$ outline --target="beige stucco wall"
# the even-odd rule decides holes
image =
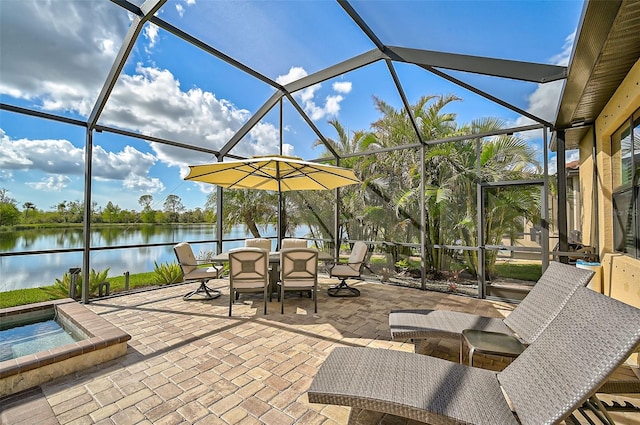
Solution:
[[[613,252],[613,206],[612,201],[613,185],[611,155],[611,136],[640,106],[640,60],[638,60],[603,110],[595,124],[598,179],[596,188],[598,199],[597,221],[600,259],[603,266],[603,292],[607,295],[640,308],[640,261],[624,255]],[[588,193],[587,185],[593,181],[591,153],[593,137],[591,133],[580,142],[580,155],[581,161],[580,174],[583,193]],[[589,234],[586,228],[593,212],[588,199],[584,199],[583,209],[585,229],[583,235]]]
[[[594,188],[594,167],[592,143],[593,139],[593,129],[590,129],[580,145],[579,154],[579,159],[580,163],[579,170],[579,180],[582,206],[580,219],[582,238],[582,243],[592,247],[596,246],[596,233],[595,231],[597,224],[595,220],[598,215],[594,213],[595,205],[592,188]]]
[[[603,283],[603,293],[611,297],[640,308],[640,260],[636,260],[626,255],[615,253],[607,253],[601,258]],[[640,355],[634,354],[627,362],[630,364],[640,365]]]
[[[613,181],[611,162],[612,147],[611,142],[611,136],[640,106],[640,60],[638,60],[601,113],[595,122],[596,134],[597,162],[598,172],[598,219],[600,255],[613,251],[613,210],[612,203]],[[580,145],[590,146],[592,141],[584,139]]]

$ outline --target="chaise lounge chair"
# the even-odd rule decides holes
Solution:
[[[390,414],[433,424],[554,424],[566,419],[568,423],[577,423],[572,414],[607,378],[629,355],[640,341],[640,309],[579,286],[558,315],[523,353],[500,373],[476,368],[429,356],[386,349],[351,347],[338,347],[328,357],[318,371],[308,391],[309,402],[326,404],[352,406],[348,424],[356,424],[359,418]]]
[[[531,344],[546,327],[558,314],[578,287],[583,287],[587,285],[594,273],[589,270],[581,269],[553,261],[524,300],[504,319],[486,317],[460,312],[440,310],[395,310],[389,314],[389,323],[392,339],[413,339],[416,353],[424,353],[424,345],[429,338],[459,338],[463,330],[470,329],[502,333],[516,336],[525,345]]]

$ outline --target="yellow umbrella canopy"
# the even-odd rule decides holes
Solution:
[[[254,189],[280,192],[304,190],[327,190],[361,182],[351,170],[335,166],[305,161],[300,158],[278,155],[258,156],[249,159],[191,166],[189,174],[183,179],[187,180],[211,183],[225,188],[236,189]]]

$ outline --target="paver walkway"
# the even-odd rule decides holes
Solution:
[[[262,315],[262,301],[258,295],[241,295],[246,304],[234,304],[233,317],[228,317],[228,281],[220,280],[211,284],[224,292],[220,298],[208,301],[183,301],[182,297],[192,286],[173,287],[93,302],[88,307],[132,336],[126,356],[91,369],[44,384],[40,387],[47,402],[42,407],[55,415],[48,423],[71,424],[270,424],[347,424],[349,408],[308,403],[306,392],[317,369],[336,346],[363,346],[410,351],[414,348],[412,342],[390,341],[388,318],[390,310],[400,308],[441,308],[497,317],[507,314],[513,308],[508,304],[368,282],[356,283],[363,295],[356,298],[332,298],[327,295],[325,287],[335,282],[322,278],[318,314],[313,314],[313,300],[293,294],[286,298],[284,315],[280,315],[278,301],[269,302],[267,315]],[[33,411],[32,420],[43,413],[33,403],[21,405],[16,399],[0,413],[1,423],[31,423],[25,409]],[[457,360],[457,341],[433,341],[429,348],[429,354]],[[500,358],[485,358],[483,366],[493,368],[504,367]],[[397,418],[386,418],[384,424],[408,423]]]

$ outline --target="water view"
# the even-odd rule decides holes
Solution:
[[[155,263],[174,262],[173,244],[185,241],[210,241],[215,239],[215,226],[207,224],[199,225],[160,225],[100,228],[91,232],[91,248],[127,245],[170,243],[166,246],[160,246],[92,251],[90,263],[92,268],[99,272],[109,267],[109,276],[121,275],[127,271],[133,274],[153,271]],[[10,256],[0,257],[0,292],[26,288],[32,288],[51,285],[72,267],[82,267],[82,252]],[[0,252],[34,252],[46,250],[82,248],[83,240],[82,228],[10,231],[0,233]],[[237,241],[224,242],[222,247],[224,251],[243,245],[243,239],[250,236],[246,233],[243,226],[238,226],[223,237],[227,239],[241,239]],[[216,251],[216,242],[192,244],[197,257]],[[275,237],[276,231],[270,227],[262,236]]]

